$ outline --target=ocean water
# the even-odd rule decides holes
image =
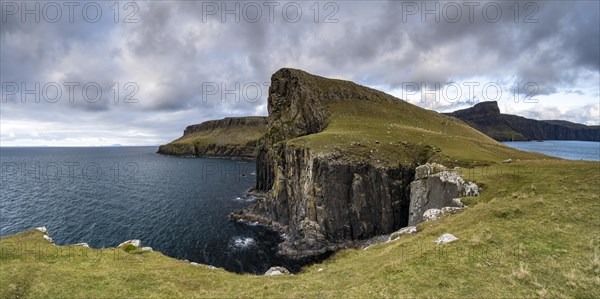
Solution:
[[[246,191],[255,184],[255,162],[237,160],[169,157],[155,154],[156,147],[57,148],[4,148],[0,149],[2,178],[0,190],[0,237],[40,226],[47,226],[49,235],[60,245],[88,242],[92,248],[113,247],[128,239],[140,239],[143,244],[172,257],[221,267],[234,272],[263,274],[269,267],[280,265],[297,272],[303,263],[286,259],[276,253],[281,237],[278,233],[260,226],[252,226],[231,222],[227,215],[235,209],[249,205],[254,199],[244,197]]]
[[[506,145],[520,150],[534,152],[539,152],[551,156],[553,156],[571,160],[581,160],[600,161],[600,142],[580,141],[558,141],[550,140],[541,142],[533,141],[502,142]]]

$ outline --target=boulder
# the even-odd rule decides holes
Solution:
[[[462,207],[444,207],[441,209],[440,210],[443,216],[444,215],[449,213],[453,213],[461,211],[465,208]]]
[[[435,243],[439,245],[439,244],[450,243],[459,240],[458,238],[453,235],[449,233],[445,233],[437,239],[436,238]]]
[[[390,242],[396,240],[402,235],[406,235],[415,234],[417,233],[417,229],[416,226],[408,226],[403,228],[391,234],[387,242]]]
[[[132,239],[134,240],[128,240],[118,245],[117,248],[120,248],[128,244],[130,244],[137,248],[140,248],[141,246],[141,241],[137,239]]]
[[[42,236],[44,237],[44,239],[53,244],[54,244],[54,242],[52,238],[47,235]]]
[[[454,213],[463,210],[463,208],[461,207],[444,207],[440,209],[428,209],[423,215],[423,220],[426,222],[430,221],[434,221],[438,219],[442,216],[449,213]]]
[[[264,275],[266,276],[270,276],[288,274],[292,274],[286,268],[278,266],[274,266],[276,267],[272,267],[266,271]]]
[[[452,201],[453,205],[457,207],[467,207],[463,204],[465,203],[462,203],[461,198],[453,198]]]
[[[44,233],[47,233],[47,228],[44,226],[40,226],[42,227],[36,227],[35,229]]]
[[[425,222],[438,220],[437,219],[441,216],[442,216],[443,212],[439,209],[433,208],[435,209],[429,209],[425,211],[423,215],[423,219]]]
[[[417,230],[416,226],[406,226],[408,227],[401,228],[401,229],[397,231],[397,234],[401,235],[412,234],[416,234],[417,232]]]

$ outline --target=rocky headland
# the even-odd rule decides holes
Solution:
[[[258,151],[258,141],[264,134],[267,124],[267,117],[251,116],[249,117],[230,117],[219,120],[212,120],[189,126],[184,130],[183,136],[175,140],[168,144],[161,145],[158,150],[159,154],[178,156],[217,157],[256,158]]]
[[[303,257],[321,254],[350,246],[378,235],[385,235],[422,221],[424,212],[432,209],[457,208],[458,197],[478,195],[478,186],[461,178],[459,168],[448,168],[435,162],[453,166],[474,163],[492,164],[517,155],[516,151],[505,147],[463,123],[445,115],[423,109],[384,93],[346,81],[324,78],[293,69],[282,69],[272,76],[268,103],[269,119],[265,135],[260,141],[257,164],[256,203],[246,208],[235,211],[230,215],[231,220],[257,222],[285,232],[285,240],[280,246],[280,253],[290,257]],[[471,149],[468,158],[464,153],[465,148]],[[478,162],[471,159],[480,158]]]

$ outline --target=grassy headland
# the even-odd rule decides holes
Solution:
[[[266,117],[240,117],[236,118],[227,118],[220,120],[212,120],[196,125],[188,126],[184,132],[183,136],[165,145],[161,145],[158,152],[162,154],[181,156],[213,156],[236,157],[245,157],[250,158],[256,156],[258,141],[264,134],[267,122]]]

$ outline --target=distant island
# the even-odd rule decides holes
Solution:
[[[459,110],[445,114],[457,118],[489,136],[499,141],[518,141],[541,140],[569,140],[592,141],[600,141],[600,126],[587,126],[582,124],[574,123],[562,120],[536,120],[514,115],[500,113],[497,101],[481,102],[470,108]]]

